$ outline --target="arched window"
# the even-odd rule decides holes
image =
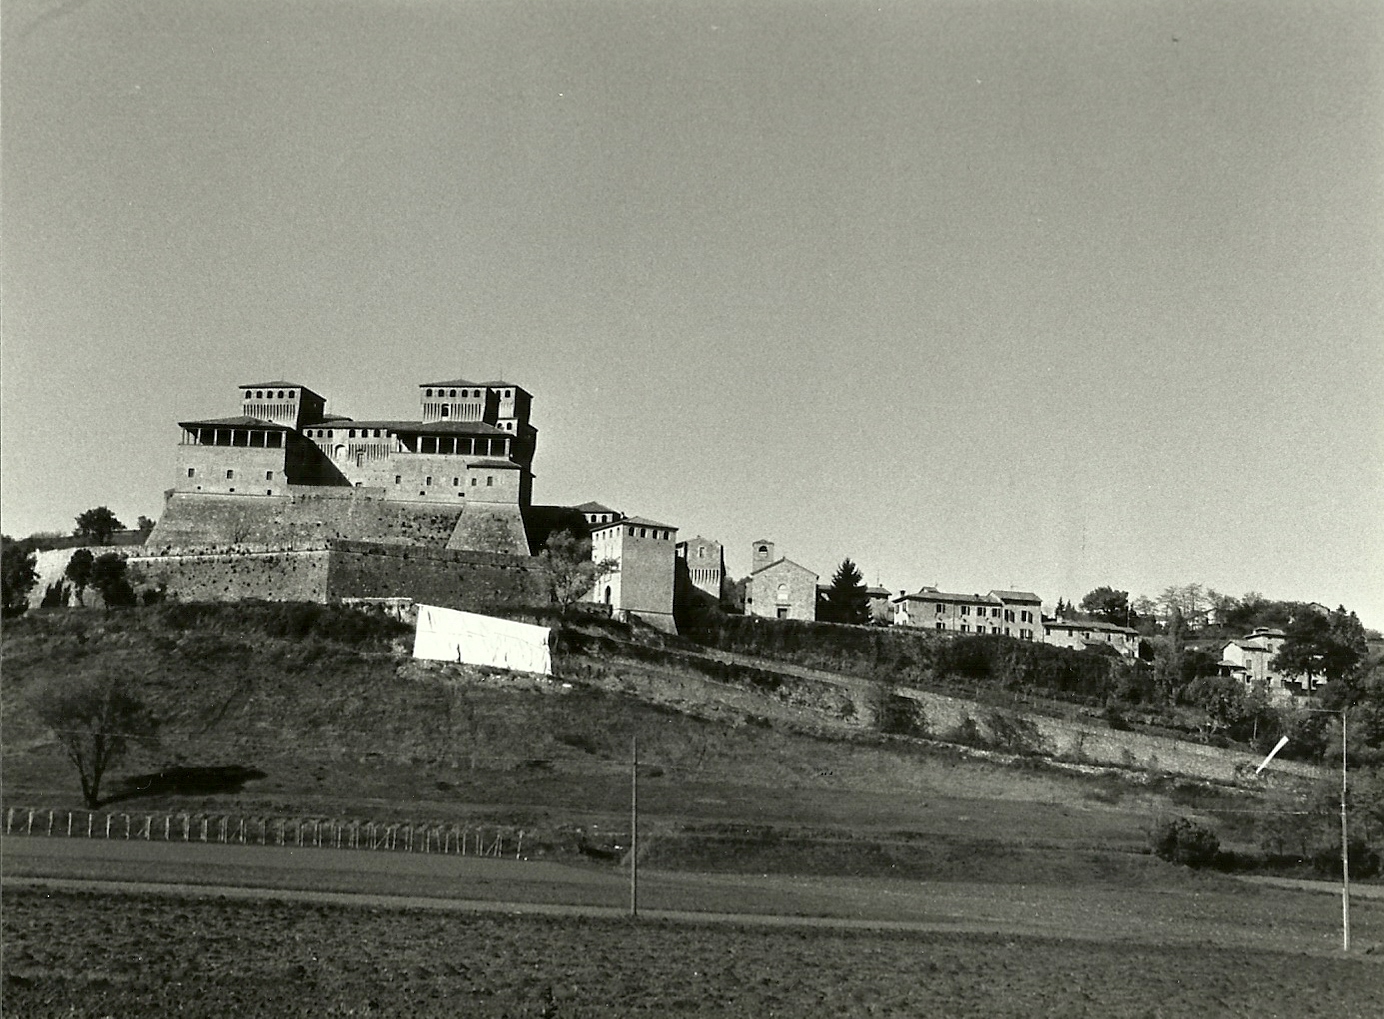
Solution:
[[[440,411],[441,418],[445,418],[449,417],[450,405],[442,404]]]
[[[432,390],[430,389],[426,389],[425,392],[425,396],[429,398],[433,397],[432,396]]]
[[[255,391],[255,399],[263,399],[263,391]]]
[[[350,429],[348,435],[349,438],[356,438],[356,429]]]
[[[283,399],[285,396],[284,391],[280,390],[277,394],[277,399]]]
[[[289,390],[287,395],[290,400],[296,398],[296,390]]]
[[[457,391],[454,389],[449,392],[450,397],[455,398],[457,395]]]
[[[326,438],[333,438],[333,430],[329,429],[326,432]]]
[[[785,602],[789,600],[789,586],[785,583],[780,583],[777,588],[777,592],[776,592],[778,601]]]
[[[248,400],[252,399],[252,392],[247,390],[244,394],[244,399],[248,401]]]

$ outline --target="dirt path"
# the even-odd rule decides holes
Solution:
[[[1036,886],[641,871],[640,914],[652,919],[768,926],[797,926],[1009,934],[1137,944],[1213,943],[1327,955],[1339,944],[1339,914],[1336,900],[1317,892],[1211,878],[1141,888]],[[605,917],[625,915],[629,880],[624,872],[551,863],[418,854],[146,842],[11,838],[0,840],[0,872],[7,887],[90,888],[148,894],[352,903],[384,907]],[[1361,951],[1384,944],[1384,898],[1361,899],[1352,912],[1354,939]]]

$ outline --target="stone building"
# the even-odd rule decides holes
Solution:
[[[456,379],[418,384],[418,420],[358,419],[325,413],[326,399],[300,384],[281,380],[239,386],[240,416],[182,420],[174,484],[164,513],[147,543],[152,546],[259,544],[291,545],[320,540],[367,540],[524,555],[531,553],[523,515],[531,503],[536,429],[530,424],[531,394],[507,381],[480,382]]]
[[[594,523],[591,528],[592,558],[598,562],[614,560],[618,568],[598,577],[586,600],[610,606],[613,615],[620,617],[634,616],[667,632],[676,632],[673,613],[676,536],[676,527],[639,517],[620,517],[613,521]]]
[[[1139,633],[1130,627],[1101,621],[1082,621],[1059,619],[1043,619],[1044,642],[1057,646],[1079,649],[1104,645],[1113,647],[1125,658],[1138,658],[1141,643]]]
[[[723,600],[725,579],[723,544],[714,540],[697,536],[677,544],[676,553],[680,570],[685,570],[686,581],[692,589],[700,592],[718,604]]]
[[[986,594],[960,594],[943,592],[934,587],[926,586],[912,594],[902,593],[894,600],[894,624],[957,633],[1004,635],[1041,642],[1044,638],[1041,616],[1041,599],[1031,592],[1011,591],[992,591]]]
[[[765,538],[752,543],[751,573],[747,581],[744,614],[780,619],[815,620],[818,577],[816,573],[788,559],[777,556],[774,543]]]
[[[1243,681],[1247,687],[1260,686],[1276,699],[1286,699],[1295,693],[1311,693],[1324,683],[1324,678],[1309,676],[1291,680],[1273,671],[1270,665],[1286,641],[1286,634],[1282,629],[1259,627],[1243,638],[1226,642],[1221,649],[1220,673]]]

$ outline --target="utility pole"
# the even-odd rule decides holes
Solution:
[[[1350,952],[1350,907],[1347,814],[1347,785],[1346,726],[1347,710],[1342,707],[1342,768],[1341,791],[1341,825],[1343,878],[1342,893],[1343,925],[1343,951]]]
[[[630,878],[629,901],[629,911],[632,918],[638,916],[638,777],[637,773],[638,759],[637,735],[632,740],[631,799]]]

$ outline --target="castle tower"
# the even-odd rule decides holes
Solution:
[[[325,410],[325,398],[298,383],[282,381],[248,384],[240,386],[242,397],[242,415],[295,429],[322,422]]]

